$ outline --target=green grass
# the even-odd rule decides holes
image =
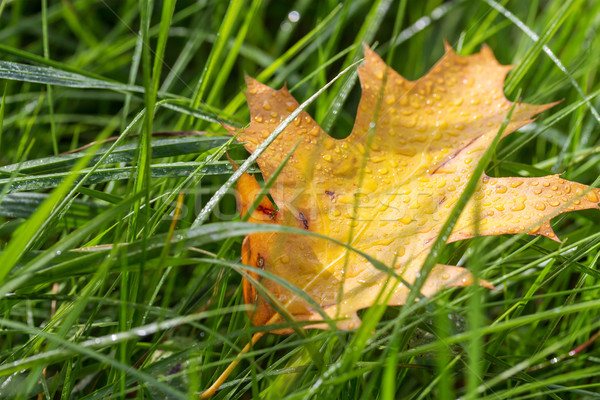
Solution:
[[[241,222],[230,187],[236,177],[225,152],[250,172],[259,172],[249,157],[218,123],[242,127],[250,120],[243,95],[245,73],[277,88],[285,82],[298,99],[331,135],[342,138],[351,131],[360,93],[355,66],[362,58],[362,42],[373,46],[400,73],[412,80],[424,74],[442,56],[444,38],[462,54],[470,54],[488,43],[501,63],[515,65],[504,86],[507,97],[533,103],[563,102],[520,131],[501,141],[485,167],[492,176],[538,176],[558,173],[571,180],[596,185],[600,174],[600,2],[589,0],[509,0],[351,1],[224,1],[0,0],[0,399],[194,398],[211,384],[261,328],[250,325],[241,293],[240,245],[244,235],[267,228]],[[453,289],[406,307],[374,307],[362,312],[363,326],[355,331],[302,331],[284,336],[266,334],[245,356],[214,398],[318,399],[525,399],[536,398],[571,399],[600,398],[600,346],[594,341],[600,328],[600,211],[590,210],[554,218],[553,227],[564,243],[521,235],[483,238],[438,247],[428,262],[461,263],[500,288],[495,293],[479,288]],[[298,22],[287,17],[291,10],[300,13]],[[63,154],[87,145],[82,151]]]

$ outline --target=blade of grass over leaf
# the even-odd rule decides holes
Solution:
[[[278,125],[252,155],[250,155],[247,159],[219,189],[211,198],[198,215],[191,227],[196,227],[204,223],[215,206],[243,173],[247,171],[251,164],[255,162],[260,155],[302,111],[338,79],[355,66],[356,63],[344,69],[323,87],[305,101]]]
[[[398,337],[397,331],[404,325],[405,321],[409,314],[415,312],[413,303],[420,295],[420,291],[433,268],[437,264],[450,235],[464,208],[478,186],[486,165],[487,165],[509,122],[516,104],[514,104],[508,113],[490,146],[486,150],[480,161],[470,176],[463,192],[453,207],[451,212],[444,223],[427,256],[414,283],[410,287],[408,297],[393,325],[396,330],[392,337]],[[330,368],[328,372],[332,375],[338,375],[350,370],[357,361],[367,342],[372,326],[366,324],[365,328],[361,326],[358,333],[350,345],[354,351],[346,353],[339,363]],[[421,299],[419,306],[428,300]]]
[[[508,112],[502,124],[490,146],[486,150],[473,172],[468,181],[463,192],[454,206],[449,216],[445,222],[428,255],[421,269],[421,273],[417,278],[412,288],[407,301],[408,307],[404,307],[401,315],[407,313],[412,303],[417,297],[427,277],[437,262],[446,243],[463,210],[473,194],[487,165],[491,160],[503,133],[511,120],[515,108],[518,103],[514,103]]]

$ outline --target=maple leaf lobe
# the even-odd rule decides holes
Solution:
[[[257,159],[264,178],[268,180],[291,150],[297,147],[269,192],[278,210],[265,198],[249,220],[254,222],[275,223],[312,231],[345,243],[352,232],[351,246],[389,265],[406,282],[413,283],[430,248],[478,162],[492,142],[513,103],[504,98],[503,81],[510,67],[499,65],[488,46],[472,56],[458,56],[448,46],[444,57],[425,76],[415,81],[407,80],[388,67],[374,51],[365,47],[365,64],[358,68],[362,93],[353,130],[347,138],[338,140],[328,136],[306,112],[301,112]],[[355,252],[347,254],[344,247],[327,240],[305,235],[277,233],[255,233],[245,237],[241,261],[247,265],[258,266],[290,282],[311,297],[329,317],[342,318],[337,327],[350,329],[360,323],[355,311],[373,304],[384,289],[389,296],[388,305],[402,305],[406,300],[410,289],[400,280],[384,286],[388,273],[376,268]],[[448,242],[471,238],[477,232],[481,235],[513,234],[522,232],[557,239],[548,221],[557,213],[598,207],[600,191],[553,175],[539,178],[481,178],[478,188],[459,219]],[[251,114],[251,123],[237,137],[252,153],[299,104],[285,88],[275,90],[248,77],[246,95]],[[254,278],[269,292],[265,300],[246,279],[244,283],[245,302],[257,305],[251,319],[257,325],[273,323],[276,313],[270,304],[280,304],[297,320],[322,321],[323,317],[296,294],[254,274]],[[469,285],[474,280],[468,271],[457,266],[437,265],[421,290],[424,295],[432,295],[444,287]],[[515,105],[512,118],[502,134],[507,135],[531,121],[534,116],[556,104],[534,105],[520,103]],[[254,178],[245,173],[237,187],[238,207],[243,214],[261,189]],[[363,184],[358,188],[358,177],[363,160],[365,167]],[[264,217],[264,209],[271,210],[269,219]],[[311,327],[321,328],[329,326],[317,323]],[[367,135],[374,128],[372,141]]]

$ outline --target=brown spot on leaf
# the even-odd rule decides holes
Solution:
[[[259,253],[257,256],[257,260],[256,265],[258,268],[264,269],[264,259]]]
[[[266,207],[262,205],[259,205],[256,210],[261,213],[268,216],[271,220],[275,221],[277,212],[273,209],[269,207]]]
[[[299,212],[299,218],[301,221],[303,225],[304,229],[308,230],[309,229],[309,225],[307,220],[303,213],[301,212]]]

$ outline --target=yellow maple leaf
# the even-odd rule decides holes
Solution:
[[[340,318],[337,327],[349,330],[360,323],[356,311],[373,305],[382,290],[388,290],[387,305],[403,305],[411,289],[406,285],[414,282],[434,241],[482,156],[494,139],[513,104],[503,96],[503,82],[510,67],[499,65],[488,46],[472,56],[458,56],[448,45],[444,57],[421,80],[409,81],[387,67],[373,50],[365,48],[365,63],[359,69],[362,94],[353,131],[346,139],[336,140],[323,131],[306,112],[302,112],[256,160],[266,181],[291,151],[298,145],[269,192],[275,205],[265,197],[250,217],[251,222],[282,224],[318,233],[344,243],[381,261],[402,278],[385,283],[390,274],[375,267],[363,257],[332,241],[312,236],[278,232],[250,234],[244,240],[242,254],[243,264],[261,268],[290,282],[311,297],[330,318]],[[562,179],[556,175],[537,178],[492,178],[484,175],[454,228],[448,242],[484,235],[527,233],[557,240],[548,219],[562,212],[598,207],[600,190]],[[246,94],[252,122],[237,137],[253,153],[278,124],[300,106],[286,89],[275,90],[248,77]],[[270,296],[298,320],[317,322],[310,327],[323,328],[323,316],[298,295],[268,279],[253,274]],[[431,272],[421,290],[426,297],[445,287],[473,284],[473,276],[465,268],[438,264]],[[256,306],[251,315],[254,324],[261,325],[277,322],[277,313],[249,281],[244,280],[245,302]],[[502,135],[508,134],[529,123],[534,116],[556,104],[536,105],[515,104],[512,117]],[[244,214],[261,189],[254,177],[245,173],[238,182],[237,194],[239,211]]]

